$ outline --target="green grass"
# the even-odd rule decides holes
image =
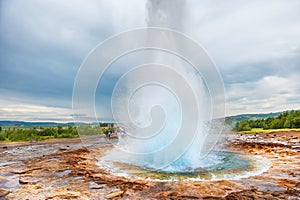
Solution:
[[[290,132],[295,131],[300,132],[300,128],[291,128],[275,129],[265,129],[265,130],[262,128],[254,128],[249,131],[245,131],[235,132],[238,133],[250,134],[261,133],[266,134],[270,133],[279,132]]]
[[[73,126],[68,126],[64,127],[51,127],[43,128],[45,127],[31,128],[10,128],[2,129],[2,131],[0,131],[0,142],[17,142],[28,141],[28,142],[33,140],[38,141],[49,139],[58,138],[78,138],[79,136],[77,132],[77,129]],[[81,132],[85,134],[84,136],[91,136],[103,134],[103,131],[98,127],[93,127],[88,125],[84,125],[77,128],[81,130]]]

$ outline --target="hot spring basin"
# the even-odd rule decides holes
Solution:
[[[157,181],[176,181],[180,180],[185,181],[197,181],[220,180],[234,180],[244,178],[251,176],[257,175],[267,171],[270,166],[270,162],[264,157],[248,155],[242,154],[238,152],[226,151],[218,151],[209,156],[205,162],[206,164],[201,167],[197,167],[193,168],[180,165],[180,162],[176,162],[168,167],[163,169],[156,170],[154,169],[148,168],[142,165],[138,166],[120,162],[105,160],[100,160],[98,163],[99,166],[103,167],[110,172],[115,175],[129,178],[150,180]],[[219,161],[210,163],[210,158],[212,157],[216,158]]]

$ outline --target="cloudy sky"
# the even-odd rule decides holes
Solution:
[[[145,0],[50,0],[14,0],[6,1],[2,0],[0,6],[0,120],[53,121],[72,121],[72,98],[73,84],[78,70],[83,60],[94,47],[109,37],[121,32],[146,26],[147,13]],[[225,84],[226,94],[226,107],[227,115],[232,115],[244,113],[259,113],[272,112],[300,108],[300,1],[296,0],[255,0],[251,1],[233,0],[226,1],[220,0],[186,0],[186,13],[179,15],[184,27],[181,31],[196,41],[204,47],[219,69]]]

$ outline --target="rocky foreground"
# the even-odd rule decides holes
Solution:
[[[135,180],[113,175],[96,165],[97,161],[96,157],[103,155],[112,148],[111,144],[105,141],[104,137],[94,137],[86,139],[87,149],[79,139],[63,140],[57,140],[40,143],[8,144],[0,144],[0,199],[300,199],[300,132],[287,132],[289,133],[259,134],[247,134],[241,135],[233,134],[228,137],[229,149],[266,157],[271,163],[271,167],[265,172],[259,175],[237,180],[206,181],[198,182],[175,181],[171,182],[158,182],[146,180]]]

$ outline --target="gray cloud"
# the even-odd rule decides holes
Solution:
[[[53,98],[69,100],[67,104],[70,109],[71,105],[71,98],[74,79],[81,63],[88,54],[97,44],[113,34],[114,34],[132,27],[134,23],[137,27],[140,23],[141,19],[136,20],[132,14],[133,7],[123,10],[124,3],[110,3],[110,1],[91,1],[87,3],[83,1],[31,1],[23,1],[14,0],[1,3],[0,26],[1,27],[0,40],[1,44],[0,49],[0,88],[15,92],[15,94],[9,94],[19,96],[22,94],[26,99],[30,96],[37,98],[41,96],[50,100],[42,101],[38,104],[46,105],[50,105]],[[137,5],[137,0],[130,3]],[[143,1],[139,4],[144,7]]]
[[[256,82],[249,82],[234,84],[231,85],[228,90],[228,107],[229,105],[228,112],[232,114],[237,112],[240,113],[251,113],[259,111],[260,112],[268,112],[285,110],[290,109],[299,109],[299,103],[300,95],[298,91],[299,89],[298,76],[295,74],[285,78],[277,76],[266,76],[263,78]]]
[[[87,2],[83,0],[70,0],[58,1],[48,0],[42,1],[30,0],[26,1],[18,0],[0,1],[0,90],[1,108],[7,108],[7,102],[28,106],[33,105],[50,108],[63,119],[70,114],[57,113],[54,109],[71,109],[72,90],[77,71],[82,61],[95,46],[110,36],[126,30],[146,26],[146,1],[135,0],[127,1],[106,1],[91,0]],[[300,2],[296,0],[287,1],[275,0],[271,2],[265,0],[243,1],[235,0],[223,1],[219,0],[209,1],[186,0],[186,11],[182,31],[202,45],[207,51],[219,68],[225,83],[228,101],[228,113],[232,114],[250,112],[266,112],[276,110],[296,108],[300,108],[300,85],[297,76],[300,72],[300,11]],[[1,117],[14,118],[3,109]],[[107,80],[108,88],[114,82],[115,77]],[[119,72],[117,68],[111,75],[117,76]],[[22,119],[31,119],[28,117],[18,115]],[[52,116],[42,116],[52,120]],[[100,93],[107,94],[105,89]]]

